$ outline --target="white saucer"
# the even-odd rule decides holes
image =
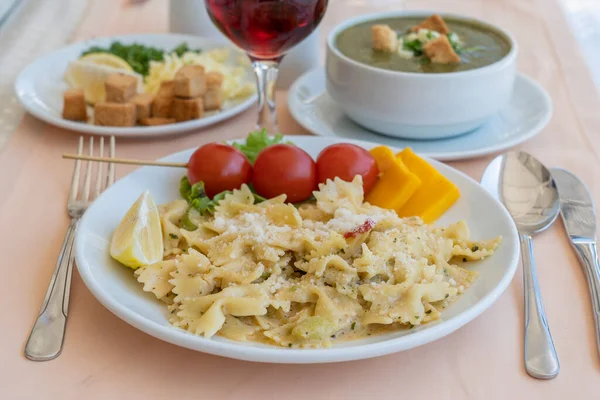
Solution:
[[[317,135],[338,137],[376,142],[400,148],[410,147],[420,154],[441,160],[453,160],[470,158],[498,152],[510,148],[531,138],[540,132],[547,124],[552,114],[552,105],[550,97],[542,87],[521,73],[517,75],[513,92],[510,102],[500,113],[493,117],[483,126],[469,133],[453,138],[434,140],[411,140],[384,136],[368,130],[358,125],[347,118],[326,92],[324,67],[309,71],[299,78],[291,87],[288,96],[288,104],[290,112],[300,125]]]

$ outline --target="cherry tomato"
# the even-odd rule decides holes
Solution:
[[[226,190],[231,190],[239,188],[242,184],[250,182],[252,174],[252,167],[244,154],[240,151],[229,145],[218,143],[209,143],[197,149],[192,155],[188,163],[188,179],[192,185],[200,181],[204,182],[206,195],[211,198],[215,195]]]
[[[288,202],[297,202],[305,200],[311,196],[313,191],[317,189],[316,174],[316,165],[312,158],[303,150],[295,146],[287,144],[279,144],[268,147],[260,152],[255,162],[252,183],[255,190],[262,196],[269,198],[282,194],[286,194]]]
[[[316,162],[317,168],[317,179],[318,183],[323,183],[328,179],[332,179],[336,176],[345,181],[352,181],[356,175],[361,175],[363,180],[364,194],[368,193],[376,183],[379,172],[376,162],[372,155],[366,150],[356,145],[340,143],[332,145],[325,148],[319,155]]]

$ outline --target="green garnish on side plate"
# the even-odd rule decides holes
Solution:
[[[201,50],[190,49],[187,43],[183,43],[176,47],[170,51],[140,44],[135,43],[130,45],[125,45],[118,41],[113,43],[108,47],[94,46],[83,52],[81,56],[91,53],[109,53],[117,56],[123,59],[132,67],[134,71],[144,76],[148,75],[151,61],[163,61],[165,52],[169,54],[174,53],[180,56],[187,52],[201,52]]]

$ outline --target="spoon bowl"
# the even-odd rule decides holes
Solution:
[[[559,211],[559,202],[558,191],[551,174],[547,168],[535,158],[526,152],[509,152],[495,158],[487,167],[482,177],[481,182],[484,187],[502,202],[511,215],[520,233],[532,235],[548,228],[557,218]]]
[[[538,282],[533,251],[532,236],[548,228],[557,218],[560,206],[557,188],[550,172],[544,165],[528,153],[522,152],[510,152],[499,156],[490,163],[482,176],[481,183],[485,189],[501,201],[507,209],[514,221],[520,236],[524,279],[525,322],[524,355],[525,367],[530,376],[540,379],[551,379],[557,376],[560,367],[546,318]]]

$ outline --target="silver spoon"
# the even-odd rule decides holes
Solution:
[[[524,281],[525,330],[524,341],[524,359],[527,373],[536,379],[551,379],[557,376],[560,367],[546,318],[537,277],[533,252],[532,236],[548,228],[557,218],[559,210],[559,201],[557,189],[550,173],[537,159],[525,152],[509,152],[495,158],[487,167],[482,177],[481,182],[485,189],[502,202],[512,216],[520,236]]]

